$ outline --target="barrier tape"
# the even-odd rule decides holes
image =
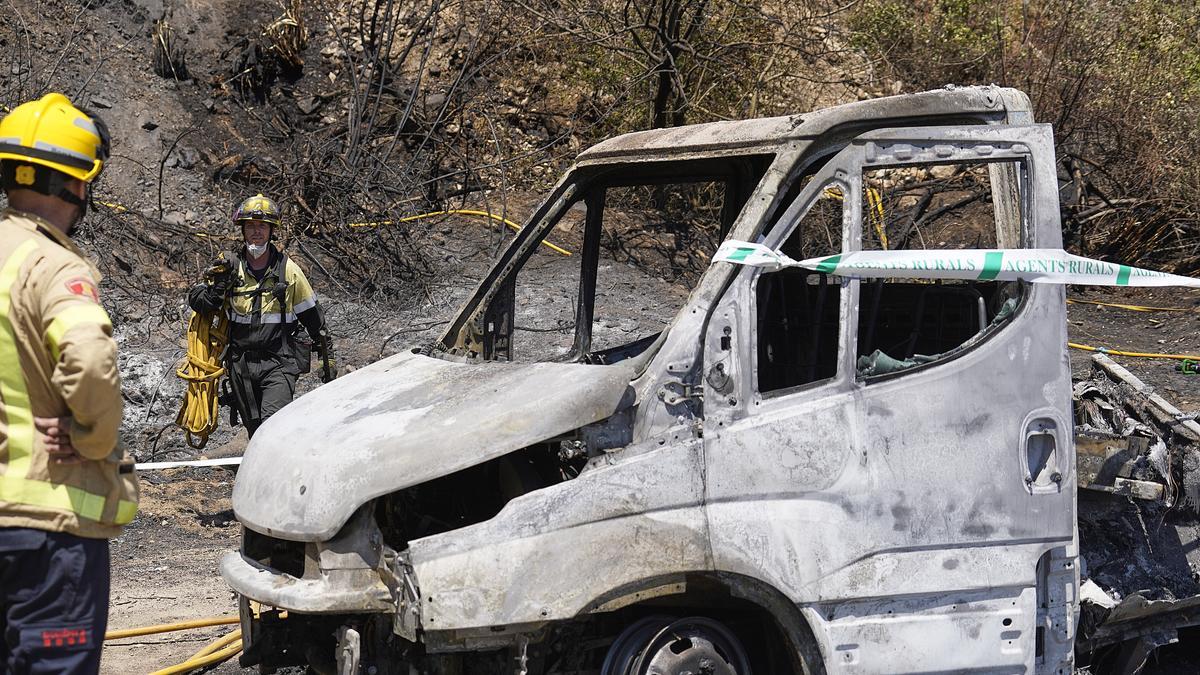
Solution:
[[[981,281],[1024,281],[1040,283],[1133,287],[1155,287],[1176,286],[1200,288],[1200,279],[1192,278],[1080,257],[1059,249],[974,249],[863,251],[797,261],[762,244],[731,240],[720,246],[712,260],[762,268],[770,272],[789,267],[799,267],[837,276],[859,278],[947,279]]]
[[[134,469],[138,471],[190,467],[233,466],[240,465],[242,461],[242,457],[195,460],[136,463]]]

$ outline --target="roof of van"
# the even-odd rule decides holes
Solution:
[[[702,153],[720,154],[732,150],[761,149],[768,152],[791,140],[815,138],[845,126],[849,132],[856,127],[893,126],[881,122],[891,118],[899,124],[927,124],[936,117],[988,118],[1000,121],[1029,123],[1031,107],[1027,96],[1019,90],[992,86],[948,86],[942,89],[853,102],[806,113],[777,117],[735,121],[725,121],[629,133],[600,142],[579,154],[578,161],[599,160],[617,157],[642,158]]]

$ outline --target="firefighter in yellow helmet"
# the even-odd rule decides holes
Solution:
[[[337,376],[336,359],[321,307],[302,269],[282,251],[270,243],[274,229],[281,225],[280,209],[273,200],[259,194],[243,201],[234,212],[233,222],[241,228],[243,244],[228,262],[220,259],[207,269],[204,279],[189,291],[189,305],[197,312],[224,311],[230,319],[230,337],[226,360],[233,405],[251,436],[272,415],[292,400],[298,375],[308,372],[313,349],[321,360],[321,381],[327,383]],[[312,343],[299,339],[298,332],[302,324]]]
[[[0,216],[0,637],[0,672],[97,673],[107,620],[109,585],[109,542],[135,515],[138,492],[132,465],[118,441],[122,401],[111,322],[98,300],[98,272],[68,236],[83,217],[92,187],[108,156],[109,136],[101,119],[72,105],[64,95],[53,93],[19,106],[0,121],[0,182],[7,196],[7,207]]]

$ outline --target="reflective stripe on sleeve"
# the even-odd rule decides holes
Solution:
[[[90,303],[79,303],[66,309],[55,316],[46,332],[45,341],[55,363],[60,359],[60,344],[64,335],[71,329],[81,324],[95,324],[111,330],[111,321],[105,310],[101,306]]]
[[[317,302],[315,296],[311,296],[295,304],[292,311],[297,315],[316,306]]]
[[[0,400],[3,404],[6,418],[7,432],[8,465],[6,475],[17,475],[23,477],[27,471],[34,443],[34,430],[31,406],[15,340],[15,331],[10,320],[11,292],[22,264],[37,247],[36,241],[28,240],[19,246],[0,268]]]
[[[118,506],[115,522],[118,525],[124,525],[132,522],[136,514],[138,506],[137,503],[125,500],[120,500]]]

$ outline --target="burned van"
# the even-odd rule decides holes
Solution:
[[[242,550],[224,556],[222,575],[242,599],[244,663],[344,673],[515,673],[629,675],[948,672],[1071,673],[1078,590],[1075,471],[1063,287],[991,280],[849,279],[795,267],[771,272],[708,259],[727,238],[761,243],[799,259],[866,249],[1055,248],[1062,246],[1051,127],[1034,123],[1026,95],[1011,89],[971,86],[865,101],[798,115],[639,132],[604,141],[582,153],[500,257],[439,340],[376,362],[295,401],[264,425],[246,452],[234,490],[234,510],[246,529]]]

